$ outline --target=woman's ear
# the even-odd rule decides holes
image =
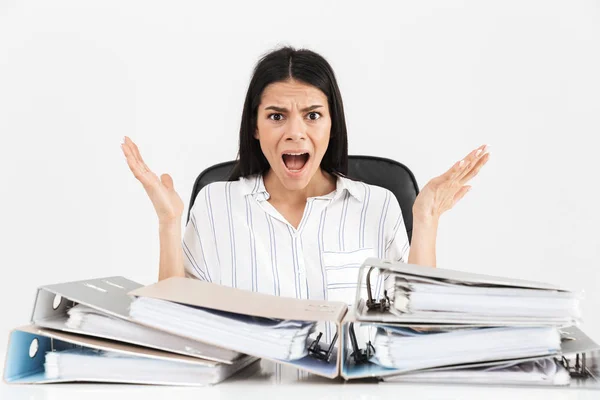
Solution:
[[[255,129],[255,131],[253,137],[258,140],[259,138],[258,129]]]

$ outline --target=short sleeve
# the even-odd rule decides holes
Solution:
[[[208,221],[207,213],[206,186],[198,194],[190,213],[190,217],[184,231],[182,243],[185,276],[191,278],[195,278],[206,281],[220,283],[220,276],[216,259],[216,250],[212,244],[212,235]]]
[[[410,249],[410,246],[401,209],[396,197],[392,193],[392,197],[390,201],[388,220],[391,224],[388,224],[388,231],[385,236],[387,240],[385,250],[385,259],[390,261],[407,263]]]

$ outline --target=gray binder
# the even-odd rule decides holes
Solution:
[[[138,283],[119,276],[110,277],[63,283],[43,286],[38,289],[31,319],[32,323],[38,326],[62,331],[86,335],[91,334],[80,329],[72,329],[66,325],[68,318],[67,310],[77,304],[85,305],[108,315],[127,322],[133,326],[135,332],[131,335],[124,332],[116,334],[105,334],[96,331],[92,336],[125,342],[178,354],[231,364],[240,354],[228,349],[223,349],[190,339],[178,337],[147,327],[137,324],[130,319],[128,310],[133,297],[126,293],[144,286]]]

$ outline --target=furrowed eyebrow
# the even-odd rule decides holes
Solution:
[[[273,110],[277,112],[284,112],[286,113],[290,111],[286,108],[279,107],[275,106],[269,106],[264,109],[266,110]],[[310,106],[305,108],[300,111],[305,112],[311,111],[318,108],[323,107],[322,105],[312,105]]]

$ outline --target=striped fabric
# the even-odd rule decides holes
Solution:
[[[358,268],[367,257],[375,257],[404,262],[408,260],[409,244],[400,208],[395,196],[389,190],[338,176],[336,190],[326,195],[309,198],[297,230],[267,201],[269,197],[260,174],[230,182],[215,182],[204,187],[198,194],[183,236],[184,265],[187,276],[248,290],[289,297],[332,300],[354,303],[358,278]],[[383,281],[377,277],[375,293],[381,293]]]

